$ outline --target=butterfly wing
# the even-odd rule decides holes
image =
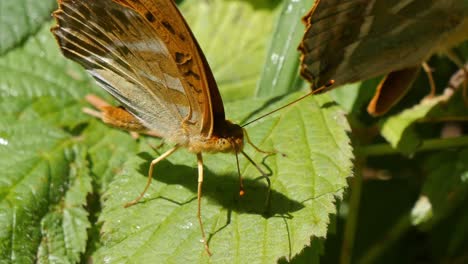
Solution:
[[[93,0],[60,0],[59,9],[54,14],[59,24],[52,29],[65,56],[78,62],[90,72],[100,85],[122,103],[125,108],[139,119],[145,126],[167,138],[188,133],[205,136],[210,136],[213,124],[213,111],[209,99],[208,78],[203,74],[205,82],[192,83],[192,79],[201,79],[199,72],[206,69],[198,64],[206,64],[206,60],[196,61],[191,59],[190,54],[201,52],[197,44],[189,52],[177,53],[172,50],[183,40],[171,37],[167,32],[167,28],[161,24],[155,24],[155,17],[145,16],[118,1],[106,0],[97,1]],[[188,29],[181,15],[171,17],[174,23]],[[186,35],[185,41],[192,39],[193,35]],[[159,6],[159,2],[168,1],[155,1],[154,6]],[[180,70],[181,65],[185,67],[185,72]],[[162,12],[154,15],[163,16]],[[221,102],[221,111],[224,116]]]
[[[333,78],[337,85],[370,78],[393,71],[418,65],[440,47],[452,33],[468,38],[468,34],[464,28],[468,10],[467,6],[458,0],[438,1],[417,0],[409,1],[383,0],[323,0],[317,2],[312,10],[304,18],[307,28],[302,42],[299,48],[302,53],[301,74],[317,88]],[[459,31],[461,26],[465,33]]]
[[[180,71],[185,77],[189,85],[192,89],[188,92],[192,92],[193,98],[197,98],[198,102],[203,110],[201,135],[211,135],[216,128],[213,124],[221,124],[225,122],[225,114],[222,100],[212,72],[200,47],[184,18],[176,6],[173,0],[113,0],[138,12],[143,17],[147,18],[155,30],[169,40],[170,44],[168,48],[177,64]]]

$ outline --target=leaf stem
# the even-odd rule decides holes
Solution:
[[[351,263],[356,231],[357,224],[359,213],[360,200],[362,191],[362,172],[365,163],[365,159],[362,155],[361,157],[357,157],[356,164],[355,172],[356,172],[351,184],[351,193],[349,211],[345,227],[340,259],[340,264],[347,264]]]
[[[462,137],[439,139],[431,139],[423,141],[422,145],[416,150],[418,152],[443,149],[454,147],[468,146],[468,136],[463,136]],[[356,152],[358,156],[375,156],[397,154],[402,154],[397,149],[386,143],[377,144],[359,147],[356,148]]]

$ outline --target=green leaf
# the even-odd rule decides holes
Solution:
[[[139,151],[139,147],[137,141],[131,137],[130,137],[128,132],[115,129],[110,129],[99,120],[93,120],[89,122],[89,126],[83,131],[82,135],[84,139],[84,143],[89,146],[88,153],[89,159],[92,164],[91,170],[100,193],[107,189],[115,174],[122,170],[123,163],[130,157]],[[143,144],[147,144],[146,140]]]
[[[245,197],[238,197],[239,188],[234,156],[226,154],[205,155],[205,179],[203,187],[202,214],[206,230],[210,236],[210,246],[214,254],[210,260],[215,263],[222,262],[260,262],[270,263],[281,257],[289,258],[299,253],[310,241],[310,236],[325,237],[330,214],[335,212],[334,201],[346,185],[346,177],[351,176],[351,148],[345,131],[346,121],[336,106],[329,106],[332,102],[328,96],[317,96],[306,100],[249,126],[248,130],[250,138],[263,149],[270,150],[274,149],[286,155],[277,154],[265,159],[265,163],[272,171],[272,200],[271,217],[264,217],[267,186],[263,181],[254,180],[260,175],[251,164],[241,158],[240,168],[246,190]],[[123,263],[131,260],[141,263],[156,259],[161,263],[172,262],[183,259],[190,263],[203,262],[208,259],[200,242],[201,236],[196,217],[197,204],[196,199],[197,175],[194,155],[181,151],[156,166],[153,183],[141,203],[126,209],[122,206],[136,197],[143,189],[147,179],[146,175],[150,160],[158,155],[143,153],[129,160],[111,185],[105,199],[103,212],[100,219],[103,223],[104,247],[99,250],[95,258],[99,262]],[[241,120],[255,109],[254,105],[263,105],[264,100],[245,100],[227,104],[228,112],[236,120]],[[247,146],[246,150],[258,163],[266,156]],[[296,93],[268,107],[273,109],[300,96]]]
[[[21,121],[41,119],[62,126],[73,126],[85,120],[86,115],[81,112],[81,108],[85,105],[83,97],[90,92],[89,85],[95,86],[90,77],[77,65],[70,61],[64,60],[54,39],[49,30],[51,24],[47,23],[37,35],[31,36],[24,46],[14,49],[0,57],[0,112],[17,117]]]
[[[38,31],[42,23],[50,18],[50,14],[56,6],[56,0],[43,0],[39,1],[35,0],[19,0],[15,1],[0,1],[0,56],[27,39],[28,36]]]
[[[83,207],[86,203],[87,194],[92,191],[91,180],[86,162],[85,152],[75,148],[76,159],[70,165],[70,172],[68,184],[70,186],[62,202],[56,205],[41,221],[41,231],[42,239],[37,253],[38,263],[76,263],[80,262],[80,256],[85,251],[88,237],[87,230],[91,226],[88,219],[88,213]]]
[[[429,200],[426,196],[421,196],[415,204],[412,210],[411,209],[411,214],[410,216],[412,225],[419,225],[424,223],[430,220],[433,216],[432,205]]]
[[[81,172],[84,166],[83,161],[75,160],[78,155],[72,148],[73,142],[69,136],[58,129],[43,121],[13,122],[14,118],[6,117],[0,122],[0,136],[2,143],[0,147],[0,166],[3,170],[0,189],[0,261],[8,260],[17,263],[32,263],[36,258],[37,254],[36,250],[40,244],[49,243],[57,250],[63,252],[65,258],[76,261],[84,249],[86,242],[86,229],[89,225],[86,217],[86,213],[81,206],[86,202],[85,198],[89,185],[89,180],[85,172]],[[62,222],[62,226],[54,229],[53,225]],[[55,256],[57,251],[51,252]]]
[[[87,245],[87,229],[90,225],[87,213],[82,206],[86,204],[86,196],[91,190],[91,179],[87,172],[86,151],[74,147],[76,140],[72,135],[82,122],[89,119],[81,111],[80,101],[87,92],[90,78],[75,64],[63,59],[49,30],[49,25],[45,25],[37,35],[33,36],[22,46],[12,50],[0,57],[0,107],[2,114],[0,126],[0,165],[3,171],[0,187],[0,223],[0,262],[9,261],[16,263],[47,263],[57,261],[65,263],[78,263]]]
[[[281,259],[277,262],[280,264],[289,263],[297,264],[304,263],[313,264],[320,263],[320,259],[321,255],[323,255],[324,252],[323,239],[313,239],[310,246],[306,247],[300,254],[295,256],[295,257],[288,261],[286,258]]]
[[[301,1],[293,0],[284,1],[280,16],[276,23],[276,27],[271,41],[265,64],[260,80],[257,85],[256,92],[256,96],[260,97],[265,96],[278,96],[289,92],[298,90],[301,86],[302,82],[298,74],[299,62],[299,53],[297,48],[303,36],[305,28],[302,22],[299,18],[305,15],[308,10],[312,7],[315,1],[309,0],[303,0]]]
[[[414,123],[428,115],[428,113],[442,102],[446,102],[451,97],[452,93],[448,93],[432,98],[424,99],[417,105],[411,108],[404,110],[400,114],[392,116],[384,120],[381,124],[381,135],[390,143],[392,147],[396,148],[403,153],[408,155],[414,153],[415,149],[420,146],[422,142],[418,135],[417,131],[413,127]]]
[[[468,192],[468,183],[467,179],[468,171],[468,148],[457,150],[440,152],[432,155],[425,161],[424,168],[428,173],[428,177],[423,186],[421,194],[428,197],[428,199],[432,206],[433,216],[430,220],[430,224],[433,224],[441,220],[445,217],[464,200],[466,199]]]
[[[254,92],[253,88],[256,84],[262,70],[269,38],[272,30],[272,25],[277,13],[275,9],[278,5],[277,1],[273,4],[266,5],[252,1],[226,1],[217,0],[213,1],[185,1],[181,7],[184,15],[207,57],[225,102],[252,96]]]

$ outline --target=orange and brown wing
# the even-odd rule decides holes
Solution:
[[[177,64],[178,68],[184,77],[190,89],[186,92],[191,94],[191,104],[199,104],[203,113],[202,120],[201,134],[207,136],[212,134],[214,127],[214,123],[220,122],[224,122],[225,118],[224,108],[220,94],[211,70],[205,57],[189,26],[176,6],[173,0],[138,0],[134,1],[124,0],[114,0],[115,2],[128,7],[136,11],[150,23],[157,33],[167,39],[169,52]]]
[[[142,13],[139,8],[129,8],[128,2],[107,0],[59,0],[59,9],[54,14],[59,24],[52,29],[65,56],[78,62],[88,70],[103,88],[119,100],[127,110],[139,118],[144,125],[167,138],[179,134],[185,134],[188,128],[191,132],[209,136],[213,123],[213,116],[207,86],[206,76],[200,74],[204,69],[201,63],[191,58],[192,53],[200,54],[197,44],[194,50],[180,44],[185,36],[185,42],[192,42],[192,34],[182,33],[176,38],[168,31],[171,31],[161,18],[170,17],[169,22],[188,30],[184,20],[170,1],[157,1],[151,2],[131,1],[142,6],[158,7],[158,13]],[[173,47],[180,47],[180,52],[175,52]]]

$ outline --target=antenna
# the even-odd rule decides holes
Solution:
[[[246,123],[247,124],[245,124],[241,126],[244,127],[265,117],[276,112],[285,108],[307,97],[311,95],[315,94],[328,88],[333,85],[335,81],[333,80],[331,80],[327,82],[327,83],[315,90],[310,92],[303,96],[283,106],[276,109],[257,118],[253,120]]]

